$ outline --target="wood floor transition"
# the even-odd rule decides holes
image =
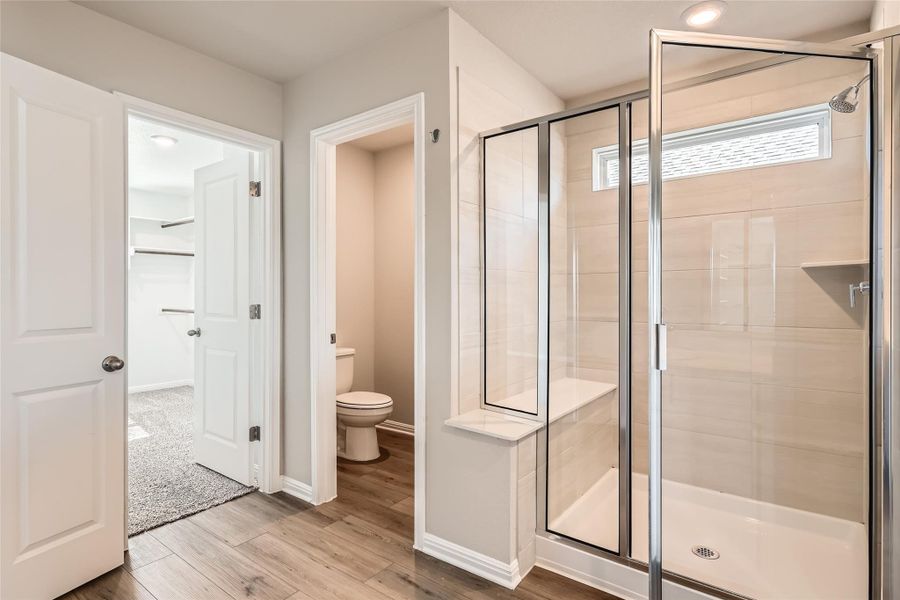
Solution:
[[[66,600],[237,600],[241,599],[280,600],[440,599],[613,600],[617,598],[536,567],[513,592],[413,550],[413,438],[380,430],[379,435],[383,456],[377,461],[363,464],[338,461],[338,499],[316,508],[283,493],[272,495],[254,493],[131,538],[124,565],[62,597]]]

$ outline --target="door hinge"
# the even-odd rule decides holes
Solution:
[[[261,197],[261,181],[249,181],[249,193],[250,197]]]
[[[251,304],[249,307],[249,319],[261,319],[261,304]]]
[[[330,336],[330,343],[332,344],[336,344],[336,335],[335,333],[331,333]]]
[[[252,442],[256,441],[260,441],[261,437],[261,431],[260,426],[253,426],[249,428],[249,441]]]

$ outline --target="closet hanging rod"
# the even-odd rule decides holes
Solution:
[[[186,256],[193,257],[195,253],[190,251],[171,250],[148,248],[133,248],[133,253],[136,254],[164,255],[179,256]]]
[[[167,308],[160,308],[160,312],[164,314],[194,314],[194,309]]]
[[[166,228],[193,223],[194,223],[194,217],[188,217],[184,218],[171,221],[161,223],[160,228]]]

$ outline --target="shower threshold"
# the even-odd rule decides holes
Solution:
[[[864,600],[867,596],[867,538],[865,524],[768,503],[666,480],[663,485],[663,559],[666,570],[739,594],[759,599],[800,600]],[[551,523],[550,530],[602,548],[616,549],[618,537],[618,469],[612,468],[576,502]],[[647,476],[635,473],[633,477],[633,557],[642,561],[647,560]],[[697,547],[713,549],[719,556],[714,560],[704,559],[692,550]]]

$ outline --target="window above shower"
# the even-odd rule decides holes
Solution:
[[[663,180],[670,180],[766,166],[826,159],[831,158],[831,112],[826,103],[672,133],[663,137]],[[592,149],[592,162],[593,192],[617,188],[619,183],[618,145],[611,145]],[[646,184],[648,180],[648,146],[645,138],[634,142],[632,160],[632,180],[635,185]]]

